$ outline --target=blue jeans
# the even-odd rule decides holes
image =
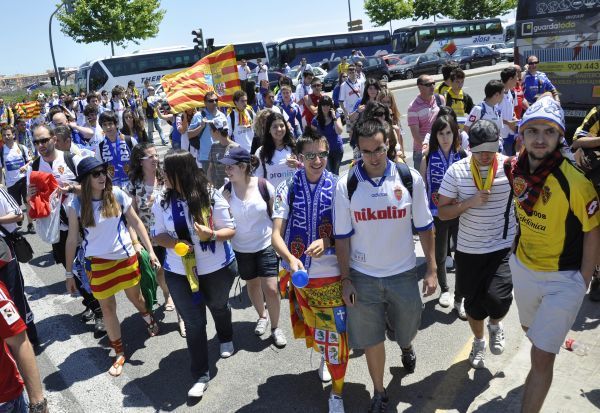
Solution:
[[[165,144],[166,143],[164,139],[163,131],[160,123],[160,119],[158,118],[148,118],[146,119],[148,126],[148,137],[150,140],[150,142],[154,142],[154,136],[153,138],[154,128],[158,131],[160,139],[161,139],[161,143]]]
[[[208,358],[208,348],[206,328],[206,306],[210,310],[216,329],[218,338],[221,343],[232,341],[233,335],[231,308],[229,304],[229,294],[237,273],[237,263],[235,260],[230,264],[210,274],[199,276],[199,283],[202,299],[201,304],[195,304],[192,300],[192,293],[186,277],[182,275],[165,270],[165,278],[178,313],[184,322],[186,330],[186,339],[191,362],[191,372],[195,381],[201,380],[206,383],[210,380]]]
[[[20,396],[13,400],[0,404],[0,413],[28,413],[28,404],[26,400],[23,391]]]

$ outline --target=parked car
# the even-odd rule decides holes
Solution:
[[[272,90],[278,83],[280,77],[285,75],[283,73],[276,71],[269,71],[267,72],[269,83],[269,88]],[[249,81],[254,81],[256,84],[256,86],[259,86],[256,73],[254,73],[254,72],[247,76]]]
[[[367,78],[373,78],[387,83],[391,78],[389,70],[384,60],[378,56],[371,56],[359,59],[363,64],[363,72]],[[336,67],[327,73],[327,74],[323,80],[323,91],[331,91],[337,83],[339,75],[338,74],[338,67]]]
[[[298,68],[296,68],[291,71],[290,76],[292,80],[293,86],[295,87],[300,83],[302,82],[302,76],[303,74],[298,71]],[[313,74],[319,79],[320,79],[322,82],[327,74],[327,71],[319,67],[313,67],[312,70]]]
[[[466,70],[476,67],[490,65],[495,65],[500,59],[500,53],[486,46],[467,46],[456,50],[456,51],[452,56],[451,60],[459,64],[460,67]]]
[[[513,47],[510,47],[504,43],[496,43],[488,45],[491,49],[496,51],[500,53],[502,59],[504,59],[510,62],[514,61],[514,44],[513,42]]]
[[[394,63],[388,67],[392,78],[410,79],[423,74],[437,74],[441,73],[442,66],[446,60],[441,59],[439,55],[435,53],[424,53],[420,54],[415,54],[404,56],[401,58],[391,58],[387,60]]]

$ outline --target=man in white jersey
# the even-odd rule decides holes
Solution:
[[[257,66],[255,70],[257,77],[257,81],[260,85],[260,82],[264,80],[268,81],[268,67],[266,64],[262,63],[262,59],[258,57],[257,62]]]
[[[484,320],[489,317],[488,329],[490,351],[496,355],[503,354],[505,343],[504,331],[501,321],[507,313],[512,302],[512,279],[508,262],[516,225],[512,203],[512,190],[503,168],[504,156],[498,153],[499,145],[499,130],[496,124],[488,120],[480,120],[472,125],[469,135],[471,155],[451,165],[444,176],[439,192],[438,211],[440,219],[447,220],[459,217],[459,230],[455,255],[456,269],[456,288],[464,295],[466,312],[471,329],[475,337],[469,359],[471,366],[476,369],[484,368],[486,345],[484,331]]]
[[[498,80],[491,80],[486,85],[484,90],[485,94],[485,99],[480,104],[473,107],[473,108],[465,120],[464,131],[468,133],[472,125],[477,121],[481,119],[489,120],[495,123],[500,132],[502,129],[503,123],[500,110],[498,106],[502,101],[504,97],[504,84]],[[501,147],[502,142],[499,142]]]
[[[359,101],[362,97],[364,84],[357,79],[357,72],[355,64],[350,64],[347,69],[348,73],[348,78],[340,85],[339,102],[340,106],[344,112],[346,120],[348,120],[346,124],[346,129],[352,139],[352,132],[353,122],[350,122],[349,114],[353,111],[357,101]]]
[[[380,120],[360,120],[354,130],[362,158],[346,175],[342,175],[337,183],[334,204],[334,227],[337,254],[342,278],[343,295],[348,311],[348,335],[350,348],[365,349],[368,367],[374,387],[374,395],[371,401],[371,412],[385,412],[388,400],[383,382],[385,363],[385,334],[387,318],[395,332],[395,338],[402,350],[402,363],[408,372],[413,372],[416,365],[416,357],[412,344],[421,322],[422,302],[419,291],[412,228],[413,222],[419,234],[427,262],[427,268],[423,283],[423,293],[427,296],[433,294],[437,287],[437,272],[434,253],[433,219],[428,207],[425,185],[419,173],[405,164],[395,164],[387,159],[388,143],[384,125]]]

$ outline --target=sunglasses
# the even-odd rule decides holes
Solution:
[[[46,144],[52,139],[50,138],[41,138],[43,139],[33,140],[34,147],[35,146],[37,146],[41,144]]]
[[[527,63],[530,65],[536,65],[540,62],[538,61],[532,61]]]
[[[324,151],[322,152],[314,153],[310,152],[306,153],[303,154],[304,158],[310,161],[314,160],[317,156],[318,157],[322,159],[326,159],[328,157],[329,153],[328,151]]]
[[[214,103],[218,102],[218,99],[207,99],[206,102],[210,103]]]
[[[355,68],[349,68],[348,71],[350,72],[354,72],[355,70]]]
[[[94,178],[97,178],[101,176],[99,175],[107,176],[107,169],[102,169],[98,170],[95,170],[91,172],[91,176]]]
[[[426,87],[430,87],[435,85],[435,82],[430,82],[428,83],[421,83],[421,85]]]

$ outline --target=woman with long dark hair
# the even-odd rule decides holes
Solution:
[[[388,146],[387,157],[393,162],[403,161],[403,148],[399,141],[399,129],[394,126],[389,108],[378,102],[369,102],[361,115],[361,119],[378,119],[383,123],[388,141]]]
[[[267,116],[262,143],[262,146],[257,149],[255,154],[259,161],[259,164],[255,172],[256,176],[264,178],[268,181],[276,188],[278,184],[292,176],[300,164],[296,157],[295,150],[295,143],[292,132],[288,129],[288,124],[280,113],[274,112]]]
[[[137,110],[130,108],[126,108],[123,113],[123,126],[121,129],[121,133],[133,137],[138,143],[145,142],[149,141],[144,125],[143,119],[141,119]]]
[[[327,138],[329,149],[329,154],[327,160],[327,170],[338,176],[344,151],[343,148],[343,143],[341,135],[343,132],[343,126],[339,114],[334,110],[333,101],[329,96],[323,96],[319,101],[317,108],[317,116],[312,121],[312,125],[319,133]]]
[[[381,86],[377,80],[372,78],[369,78],[365,81],[363,95],[361,100],[357,101],[354,107],[349,116],[351,121],[357,120],[360,114],[366,109],[366,105],[370,102],[376,102],[379,94],[381,90]]]
[[[164,264],[166,281],[178,312],[185,323],[187,344],[191,362],[191,370],[195,383],[188,392],[188,397],[201,397],[210,379],[208,357],[208,346],[206,328],[206,306],[211,311],[220,344],[220,355],[224,358],[229,357],[234,353],[231,309],[228,302],[229,292],[237,274],[237,263],[229,240],[235,235],[235,226],[226,200],[208,181],[203,171],[197,167],[196,159],[188,152],[183,150],[171,150],[164,157],[164,167],[166,192],[153,204],[152,211],[155,216],[155,222],[152,230],[154,242],[167,249]],[[189,251],[181,251],[182,247],[179,243],[187,244]]]
[[[422,159],[420,171],[425,180],[430,210],[434,218],[435,235],[435,255],[437,267],[437,276],[441,291],[439,303],[442,307],[449,307],[451,303],[451,297],[447,283],[446,262],[448,251],[449,238],[453,232],[458,230],[458,218],[445,221],[439,219],[437,206],[438,200],[438,192],[445,173],[452,164],[465,157],[466,153],[460,149],[460,135],[458,126],[453,117],[448,115],[439,117],[433,122],[429,146],[429,150],[426,156]],[[466,319],[464,309],[464,300],[459,291],[455,289],[454,296],[454,308],[461,319]]]
[[[159,164],[159,158],[156,147],[153,143],[145,142],[137,145],[133,148],[131,156],[129,173],[130,181],[127,187],[127,191],[132,198],[132,204],[149,234],[154,222],[154,216],[151,210],[153,205],[156,200],[164,190],[164,176]],[[175,308],[167,286],[165,280],[163,268],[159,268],[156,273],[157,282],[163,292],[165,303],[165,311],[173,311]],[[164,264],[165,250],[163,247],[159,246],[154,243],[154,250],[161,264]],[[185,337],[185,329],[182,321],[180,319],[180,332]],[[138,249],[139,245],[133,245]]]
[[[66,261],[67,292],[75,293],[77,290],[72,271],[77,246],[79,243],[80,225],[84,235],[81,243],[86,261],[86,269],[93,296],[99,301],[111,347],[115,350],[116,358],[108,373],[119,377],[125,362],[124,348],[121,339],[121,330],[116,307],[115,294],[124,289],[127,297],[140,313],[146,325],[150,336],[158,335],[158,325],[148,310],[139,286],[141,275],[136,252],[127,225],[133,230],[149,254],[150,260],[155,267],[160,267],[160,263],[153,250],[152,244],[142,222],[131,205],[131,198],[121,189],[113,186],[105,164],[93,157],[82,158],[77,167],[77,181],[81,183],[81,193],[74,198],[68,213],[69,228],[65,251]]]

